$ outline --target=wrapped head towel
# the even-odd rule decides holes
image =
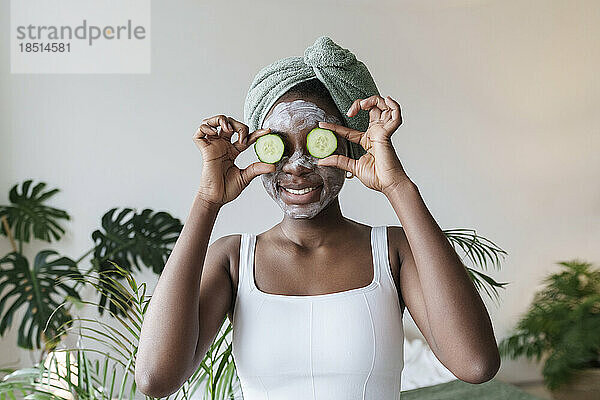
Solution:
[[[367,111],[362,110],[354,117],[347,117],[346,112],[355,100],[359,98],[365,98],[379,93],[375,83],[365,64],[358,60],[352,52],[339,46],[326,36],[321,36],[309,47],[305,51],[303,57],[297,56],[283,58],[261,69],[254,78],[246,97],[244,107],[244,119],[251,132],[262,127],[265,116],[273,105],[281,96],[295,85],[302,82],[316,78],[320,80],[328,90],[343,118],[346,126],[365,132],[369,122],[369,116]],[[359,145],[351,142],[351,157],[357,159],[366,151]]]

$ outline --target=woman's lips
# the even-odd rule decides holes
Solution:
[[[319,185],[309,192],[304,194],[294,194],[286,190],[282,187],[278,185],[278,189],[281,197],[285,203],[290,204],[307,204],[318,201],[320,200],[323,185]]]

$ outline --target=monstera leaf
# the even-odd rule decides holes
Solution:
[[[9,199],[12,205],[6,206],[0,206],[0,217],[6,216],[8,221],[9,226],[14,227],[14,238],[19,241],[29,242],[32,230],[35,238],[49,242],[51,242],[51,235],[55,240],[59,240],[65,231],[58,223],[59,219],[70,219],[69,215],[64,211],[43,204],[45,200],[51,197],[59,191],[58,189],[42,192],[46,184],[42,182],[34,186],[30,193],[29,191],[32,180],[27,180],[22,184],[21,193],[17,191],[17,185],[13,186],[9,194]],[[3,235],[7,236],[4,226],[0,224],[0,231]]]
[[[18,346],[28,349],[33,349],[33,340],[39,349],[42,332],[46,338],[55,338],[59,327],[70,320],[71,316],[62,308],[57,307],[64,301],[65,296],[60,296],[60,291],[80,301],[80,295],[63,281],[68,277],[81,278],[75,262],[67,257],[62,257],[49,261],[47,257],[59,254],[52,250],[42,250],[35,257],[33,269],[29,268],[28,260],[17,252],[11,252],[0,260],[0,293],[6,293],[0,300],[0,337],[10,327],[16,310],[25,304],[27,309],[18,331]],[[13,296],[17,296],[11,306],[3,313],[9,299]]]
[[[97,267],[98,271],[109,275],[115,269],[111,262],[115,263],[127,271],[132,272],[132,265],[141,271],[142,264],[149,267],[157,274],[161,273],[170,254],[172,246],[176,241],[183,227],[180,221],[165,212],[154,212],[148,208],[137,214],[130,208],[125,208],[115,216],[117,209],[113,208],[102,217],[102,230],[97,230],[92,233],[92,238],[95,244],[93,264]],[[101,315],[109,298],[113,299],[109,304],[110,311],[115,314],[123,314],[123,309],[128,310],[128,299],[124,298],[118,291],[114,291],[108,284],[102,291],[98,310]]]

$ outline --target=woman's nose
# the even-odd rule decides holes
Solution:
[[[299,176],[314,171],[315,164],[310,155],[305,151],[298,149],[294,153],[289,159],[287,159],[282,167],[282,170],[287,173]]]

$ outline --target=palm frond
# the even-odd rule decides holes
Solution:
[[[450,229],[443,231],[455,250],[459,249],[465,254],[461,258],[467,257],[471,264],[482,269],[486,270],[491,266],[499,270],[501,267],[501,258],[505,257],[507,253],[493,242],[486,238],[478,235],[474,229]],[[498,282],[489,276],[465,265],[468,273],[476,288],[480,291],[484,291],[486,295],[499,304],[499,296],[498,289],[503,289],[509,282]]]

